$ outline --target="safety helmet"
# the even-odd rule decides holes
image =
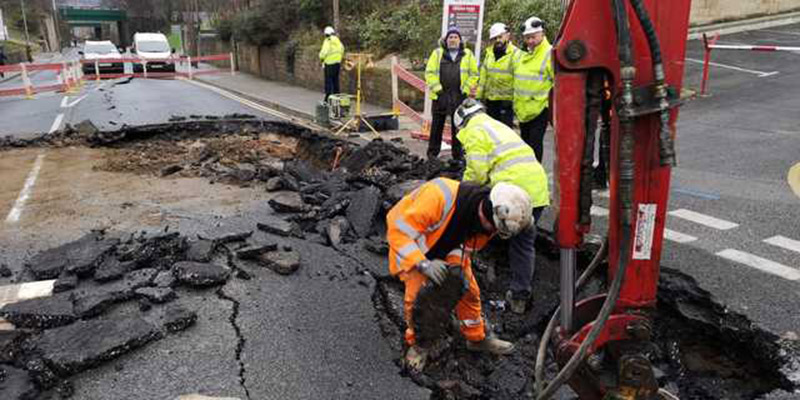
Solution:
[[[324,34],[329,36],[335,34],[335,31],[333,27],[329,26],[328,26],[324,28]]]
[[[507,26],[503,23],[496,23],[491,26],[491,27],[489,31],[489,39],[492,40],[503,34],[508,32]]]
[[[540,19],[536,17],[531,17],[525,21],[521,28],[523,35],[527,35],[542,32],[544,27],[544,22]]]
[[[479,101],[471,98],[467,98],[462,103],[455,111],[453,119],[457,129],[462,129],[473,115],[486,111],[485,106]]]
[[[493,187],[490,193],[490,200],[492,204],[494,225],[497,230],[500,237],[506,239],[514,236],[530,226],[532,222],[532,209],[530,197],[523,189],[516,185],[504,182],[500,182]]]

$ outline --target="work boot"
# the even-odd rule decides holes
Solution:
[[[427,350],[415,345],[408,347],[404,360],[406,367],[411,371],[416,373],[420,373],[424,368],[427,360],[428,354],[428,350]]]
[[[515,295],[511,290],[507,290],[505,298],[512,312],[516,314],[525,314],[528,298],[527,296]]]
[[[477,342],[467,341],[466,347],[469,351],[478,352],[485,352],[497,355],[507,355],[514,351],[515,347],[513,343],[499,339],[493,336],[487,336],[484,340]]]

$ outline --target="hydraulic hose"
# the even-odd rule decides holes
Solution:
[[[663,65],[661,49],[659,39],[656,33],[654,25],[646,9],[642,0],[630,0],[633,8],[642,27],[646,37],[651,54],[654,76],[656,83],[656,91],[655,96],[659,103],[660,117],[659,148],[660,164],[663,166],[676,166],[676,161],[675,149],[669,125],[670,114],[669,105],[667,98],[667,90],[665,82],[665,73]]]
[[[634,145],[633,126],[634,122],[633,101],[633,82],[636,72],[633,61],[630,30],[627,13],[623,0],[613,0],[614,13],[621,69],[622,93],[622,105],[619,114],[621,130],[619,173],[620,213],[619,227],[621,232],[618,267],[607,296],[599,313],[587,336],[578,349],[549,385],[537,395],[537,400],[548,400],[563,384],[567,382],[585,360],[589,347],[595,343],[617,303],[628,266],[631,246],[631,228],[633,217],[634,159]]]
[[[539,344],[535,367],[535,377],[536,393],[542,392],[543,379],[544,363],[546,355],[546,349],[556,325],[560,311],[560,306],[558,306],[552,316],[541,339]],[[586,269],[579,278],[576,284],[576,290],[579,290],[595,272],[600,264],[607,257],[608,243],[608,237],[606,237],[603,242],[600,248]]]

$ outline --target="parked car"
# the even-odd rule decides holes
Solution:
[[[83,60],[92,61],[97,60],[100,73],[124,73],[124,63],[116,61],[114,62],[103,62],[104,59],[111,59],[120,60],[122,56],[116,46],[111,41],[85,41],[83,48],[79,53]],[[89,74],[94,75],[96,71],[94,63],[83,63],[82,67],[84,74]]]
[[[171,72],[175,72],[175,64],[164,60],[173,57],[174,49],[171,49],[166,36],[160,33],[135,33],[133,41],[133,52],[135,56],[146,61],[148,71]],[[134,71],[139,72],[143,72],[143,67],[141,63],[134,63]]]

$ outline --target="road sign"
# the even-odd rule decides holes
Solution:
[[[442,37],[452,27],[458,28],[465,42],[474,44],[476,58],[480,61],[480,50],[482,33],[483,19],[485,8],[485,0],[445,0],[444,5],[442,23]]]

